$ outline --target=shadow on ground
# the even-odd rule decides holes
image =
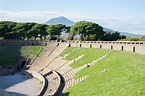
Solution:
[[[62,96],[69,96],[69,92],[65,92],[67,93],[63,93]]]
[[[28,95],[15,92],[7,92],[10,94],[15,94],[15,96],[28,96]]]
[[[22,75],[22,74],[18,72],[13,75],[4,76],[0,76],[0,83],[1,81],[0,86],[1,88],[5,89],[20,83],[25,81],[26,80],[30,79],[32,78],[27,78],[27,76],[26,75]]]

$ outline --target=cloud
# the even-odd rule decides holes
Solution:
[[[6,21],[4,20],[8,21],[12,21],[23,22],[32,22],[43,23],[50,19],[54,17],[63,16],[65,16],[69,18],[69,19],[72,18],[77,17],[75,16],[71,13],[59,12],[14,12],[8,11],[0,10],[0,21]]]
[[[57,15],[57,13],[42,12],[16,12],[2,11],[1,9],[0,13],[0,17],[1,21],[4,20],[2,21],[8,20],[6,21],[10,21],[25,22],[36,22],[41,23],[45,21],[46,20],[47,20],[52,17]]]
[[[25,22],[32,22],[43,23],[45,22],[51,18],[59,16],[65,16],[69,19],[76,22],[78,21],[85,20],[95,22],[104,27],[105,27],[118,31],[123,32],[127,32],[141,34],[145,34],[145,18],[137,19],[133,19],[115,18],[111,19],[113,18],[105,18],[91,17],[83,16],[77,13],[73,13],[57,12],[12,12],[8,11],[0,10],[0,21],[8,21]]]
[[[145,19],[97,19],[93,21],[97,21],[95,22],[98,23],[103,26],[117,31],[123,32],[127,32],[137,34],[144,34],[145,36]]]
[[[145,18],[132,19],[118,18],[112,18],[114,19],[110,18],[105,18],[91,17],[87,17],[83,16],[79,17],[78,15],[77,19],[80,20],[85,20],[94,22],[104,27],[115,30],[116,31],[123,32],[127,32],[137,34],[141,34],[145,35]]]

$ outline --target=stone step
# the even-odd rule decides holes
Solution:
[[[53,73],[51,72],[53,71],[48,68],[44,68],[40,71],[39,72],[40,74],[44,76],[48,74]]]
[[[73,69],[74,68],[72,68],[69,66],[64,66],[62,67],[58,70],[56,71],[58,72],[62,74],[62,75],[67,73],[68,72]]]
[[[73,78],[66,82],[65,81],[65,86],[63,90],[63,92],[67,90],[69,88],[80,83],[80,82],[84,82],[84,81],[87,77],[88,76],[85,76],[81,77],[77,79],[75,79]]]
[[[49,56],[49,57],[53,57],[54,58],[58,56],[64,49],[68,47],[68,44],[59,44],[55,49]]]
[[[48,80],[48,86],[45,93],[44,92],[44,96],[52,96],[57,92],[60,85],[60,77],[59,76],[56,72],[52,71],[54,72],[44,77]]]
[[[59,57],[57,58],[55,58],[47,67],[53,70],[55,70],[64,65],[67,61],[68,60],[63,60]],[[55,65],[55,66],[54,67],[54,65]]]
[[[65,80],[65,82],[66,82],[75,77],[75,74],[71,71],[67,72],[67,73],[63,75]],[[68,78],[65,78],[66,77]]]

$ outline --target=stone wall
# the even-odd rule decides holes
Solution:
[[[69,46],[83,47],[90,48],[104,48],[118,50],[125,51],[136,52],[141,54],[145,54],[145,41],[69,41],[65,42],[60,42],[63,43],[69,43]]]
[[[45,46],[50,44],[48,43],[56,43],[60,44],[67,43],[70,45],[68,46],[84,47],[89,48],[104,48],[118,50],[126,51],[135,52],[143,54],[145,54],[145,41],[62,41],[64,42],[59,41],[59,42],[54,40],[48,41],[44,41],[28,40],[1,40],[0,42],[0,46],[12,46],[10,45],[14,46],[12,45],[25,46]]]
[[[22,62],[26,60],[24,59],[19,59],[16,64],[17,65],[4,65],[0,66],[1,67],[0,72],[0,76],[8,75],[12,75],[16,72],[21,70],[23,66],[23,63]]]
[[[0,72],[0,76],[11,75],[15,74],[14,73],[14,71],[12,70],[1,70]]]
[[[0,40],[0,46],[15,46],[13,45],[18,46],[32,46],[45,45],[45,41],[29,40]]]

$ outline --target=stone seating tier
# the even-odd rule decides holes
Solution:
[[[61,79],[60,78],[58,74],[54,71],[50,74],[45,76],[46,80],[47,78],[48,84],[45,94],[43,95],[45,96],[53,96],[57,93],[60,86]]]

